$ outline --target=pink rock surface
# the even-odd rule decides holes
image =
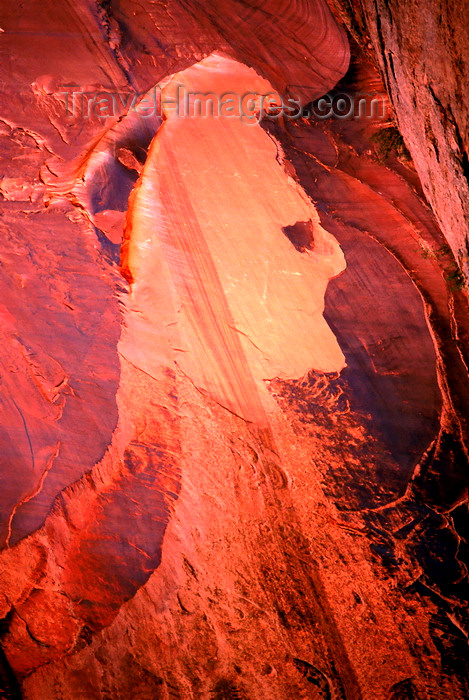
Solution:
[[[424,200],[413,163],[379,159],[370,139],[380,121],[257,120],[258,103],[250,118],[182,116],[166,103],[181,84],[195,92],[300,95],[303,105],[332,89],[382,91],[381,78],[362,50],[353,43],[351,71],[348,36],[323,1],[109,2],[96,4],[84,0],[74,6],[32,2],[1,6],[0,217],[0,507],[0,696],[8,698],[87,700],[91,698],[273,698],[462,698],[467,696],[467,508],[468,296],[451,283],[454,263],[436,220]],[[163,84],[163,113],[144,119],[135,110],[101,117],[66,116],[61,84],[70,82],[90,91],[150,94],[157,82]]]
[[[331,235],[322,228],[313,205],[295,182],[288,178],[278,157],[280,146],[258,126],[240,117],[183,116],[170,114],[152,143],[142,176],[132,196],[129,212],[124,266],[131,283],[131,310],[140,314],[141,322],[133,325],[133,336],[126,338],[124,355],[134,362],[133,348],[145,356],[145,369],[155,375],[166,351],[168,365],[176,364],[199,387],[237,415],[264,426],[266,420],[262,405],[263,379],[300,377],[312,368],[322,371],[341,371],[344,357],[322,316],[327,281],[345,268],[342,253]],[[273,88],[249,69],[229,59],[214,54],[192,68],[173,76],[174,85],[184,85],[187,93],[271,94]],[[313,249],[300,253],[281,230],[302,221],[310,223]],[[298,344],[293,348],[288,339],[295,336]],[[163,348],[155,347],[155,331]],[[173,90],[170,82],[163,94]]]

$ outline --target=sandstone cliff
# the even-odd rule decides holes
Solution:
[[[456,110],[450,102],[468,59],[456,19],[429,8],[423,18],[399,7],[329,6],[321,0],[112,1],[53,4],[33,0],[1,6],[0,215],[0,334],[0,531],[0,697],[38,700],[247,698],[450,699],[467,697],[468,506],[469,310],[446,239],[459,257],[465,243],[465,97]],[[175,113],[182,85],[187,92],[297,95],[306,110],[325,93],[389,92],[384,118],[320,120],[301,113],[296,120],[250,117]],[[373,136],[395,116],[414,161],[380,154]],[[120,113],[99,115],[88,96],[120,94]],[[155,113],[145,117],[128,107],[136,93],[155,97]],[[67,115],[66,88],[71,85],[88,94]],[[372,60],[370,35],[385,83]],[[433,62],[423,37],[434,37]]]
[[[449,3],[434,0],[424,5],[416,0],[404,3],[399,0],[330,0],[354,36],[363,45],[368,47],[380,69],[388,93],[393,105],[399,128],[412,155],[424,192],[451,247],[458,263],[467,276],[469,269],[469,135],[469,98],[467,87],[469,80],[469,39],[467,29],[469,18],[469,5],[465,0]]]

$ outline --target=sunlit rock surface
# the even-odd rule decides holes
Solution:
[[[416,128],[425,110],[397,115],[416,163],[380,158],[370,139],[382,122],[377,118],[325,120],[265,118],[258,124],[259,102],[247,116],[185,114],[181,94],[278,94],[298,97],[304,107],[329,91],[384,91],[364,43],[356,44],[324,2],[129,2],[3,4],[0,13],[2,68],[0,126],[0,319],[0,514],[0,696],[35,700],[107,698],[247,698],[456,699],[468,697],[467,582],[468,314],[466,293],[451,281],[455,264],[444,237],[449,214],[461,221],[457,187],[435,169],[434,215],[423,198],[416,168],[426,192],[425,169],[434,167],[423,155],[433,140]],[[83,109],[67,115],[64,89],[71,84],[88,93],[120,94],[120,111],[103,117],[83,98]],[[155,96],[155,114],[144,117],[126,103],[134,94]],[[449,87],[454,55],[444,64]],[[399,60],[408,71],[411,59],[403,52]]]
[[[176,365],[195,385],[237,415],[265,428],[265,380],[277,377],[291,379],[303,376],[311,367],[324,372],[341,371],[345,361],[335,337],[322,317],[325,290],[329,279],[341,273],[345,265],[343,255],[336,241],[319,225],[319,217],[311,201],[283,168],[279,143],[237,110],[231,115],[200,115],[188,104],[187,116],[170,104],[166,92],[174,93],[173,85],[184,86],[184,94],[271,94],[272,87],[244,65],[214,54],[192,68],[175,75],[162,94],[168,104],[166,120],[152,143],[141,177],[131,197],[123,263],[131,284],[132,313],[141,313],[137,322],[132,321],[132,335],[124,340],[126,359],[143,362],[147,371],[155,375],[163,362],[169,367]],[[310,249],[299,251],[283,231],[302,223],[310,228]]]

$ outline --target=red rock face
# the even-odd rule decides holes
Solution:
[[[469,4],[464,1],[447,4],[438,0],[433,0],[423,8],[419,2],[365,2],[361,5],[330,0],[354,35],[372,50],[393,104],[400,129],[410,150],[425,194],[459,265],[467,276],[469,269],[469,257],[467,223],[469,213],[468,204],[469,177],[468,156],[469,149],[468,134],[469,102],[466,87],[469,75],[469,46],[466,28],[469,18]]]
[[[370,138],[382,123],[377,119],[260,118],[260,96],[276,92],[305,106],[328,92],[384,92],[377,71],[323,2],[134,2],[52,6],[36,2],[2,8],[0,44],[5,55],[0,120],[1,265],[0,506],[0,696],[7,698],[250,698],[462,698],[467,696],[467,468],[469,398],[467,297],[454,276],[454,260],[424,198],[412,162],[380,157]],[[85,112],[66,114],[63,86],[72,84],[91,94],[120,93],[120,112],[104,115],[84,97]],[[241,114],[201,114],[191,93],[253,95],[253,106]],[[149,117],[129,106],[136,91],[157,107]]]

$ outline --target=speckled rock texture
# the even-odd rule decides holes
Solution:
[[[393,105],[398,125],[412,156],[425,194],[461,269],[467,275],[469,271],[469,97],[467,87],[469,80],[469,4],[464,0],[450,3],[436,0],[423,4],[417,0],[402,2],[398,0],[331,0],[332,5],[362,46],[367,46],[382,74],[385,86]]]

